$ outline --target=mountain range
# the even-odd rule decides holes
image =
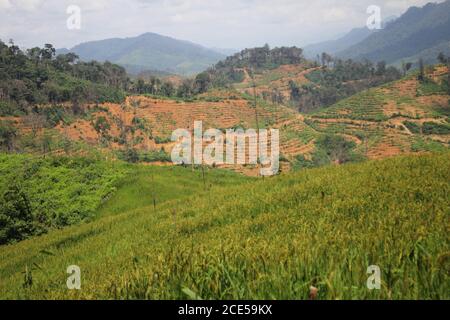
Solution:
[[[305,54],[308,58],[315,59],[317,55],[326,52],[340,58],[359,60],[368,59],[374,61],[379,61],[383,60],[390,64],[399,65],[403,61],[415,62],[422,58],[427,63],[435,63],[439,51],[450,55],[450,0],[440,3],[430,3],[421,8],[417,7],[411,7],[400,17],[396,19],[390,18],[386,20],[383,29],[372,31],[366,27],[354,29],[344,36],[338,39],[305,46]]]
[[[383,29],[370,35],[365,39],[358,43],[338,53],[338,56],[355,59],[383,60],[390,64],[399,64],[403,60],[415,59],[422,58],[429,63],[435,62],[437,54],[441,51],[448,54],[450,53],[450,0],[438,4],[434,3],[430,3],[421,8],[416,7],[412,7],[398,19],[389,24]]]
[[[307,58],[315,60],[323,51],[339,58],[346,59],[361,60],[366,59],[377,62],[383,60],[392,65],[399,65],[404,61],[416,63],[421,57],[428,64],[436,63],[437,55],[442,52],[450,56],[450,0],[440,3],[430,3],[421,8],[417,7],[410,7],[400,18],[392,17],[385,19],[381,30],[370,30],[366,27],[355,28],[339,39],[309,45],[304,48],[304,53]],[[109,61],[124,66],[129,74],[135,75],[152,70],[157,73],[174,74],[185,76],[190,76],[203,71],[238,50],[230,49],[207,48],[194,43],[152,33],[146,33],[136,37],[126,38],[116,38],[82,43],[70,49],[60,49],[56,53],[63,53],[74,52],[83,60]]]

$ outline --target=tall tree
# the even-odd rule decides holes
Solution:
[[[14,126],[10,122],[2,121],[0,123],[0,146],[5,149],[6,149],[7,152],[12,152],[14,149],[14,143],[15,139],[17,136],[17,131]]]
[[[419,72],[418,79],[420,82],[424,82],[425,80],[425,70],[424,63],[422,58],[420,58],[419,61]]]
[[[412,63],[410,62],[402,62],[402,66],[403,74],[405,77],[406,75],[411,68],[412,67]]]

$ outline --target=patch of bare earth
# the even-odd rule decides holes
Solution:
[[[381,159],[398,155],[402,153],[404,151],[397,146],[393,145],[388,141],[384,140],[378,144],[370,149],[367,155],[369,159]]]
[[[418,83],[416,79],[409,79],[402,81],[398,82],[393,85],[393,90],[403,96],[415,97],[417,92]]]

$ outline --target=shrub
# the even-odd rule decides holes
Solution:
[[[139,155],[136,149],[132,148],[126,148],[128,149],[119,152],[119,159],[123,160],[124,161],[132,163],[136,163],[140,161]]]
[[[406,126],[405,127],[409,129],[411,133],[418,134],[422,133],[421,132],[421,126],[413,122],[409,121],[405,121],[402,123]]]
[[[40,234],[52,228],[57,228],[77,223],[93,217],[97,209],[108,196],[115,191],[115,186],[123,174],[122,168],[114,169],[107,163],[88,158],[75,158],[61,157],[35,158],[23,155],[10,155],[0,154],[0,212],[0,244],[10,243],[22,240],[32,235]]]
[[[171,142],[171,138],[167,137],[168,138],[156,137],[154,139],[156,144],[164,144],[169,143]]]
[[[450,134],[450,125],[446,124],[441,124],[433,122],[425,122],[423,125],[423,133],[427,135],[433,135],[431,134],[440,135],[445,135]]]
[[[27,195],[16,185],[14,184],[6,187],[0,194],[0,245],[10,242],[20,241],[34,233],[34,224],[30,202]]]

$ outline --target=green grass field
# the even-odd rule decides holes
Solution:
[[[200,170],[193,171],[189,168],[131,166],[128,175],[113,198],[103,205],[94,221],[62,229],[12,245],[0,247],[0,299],[189,299],[307,299],[311,284],[319,289],[318,299],[450,299],[449,206],[450,152],[431,155],[400,157],[381,161],[313,169],[271,179],[256,180],[219,170],[207,171],[205,184]],[[368,278],[367,269],[371,264],[381,267],[382,290],[367,290],[366,283]],[[68,265],[78,265],[81,269],[81,290],[67,290]]]

